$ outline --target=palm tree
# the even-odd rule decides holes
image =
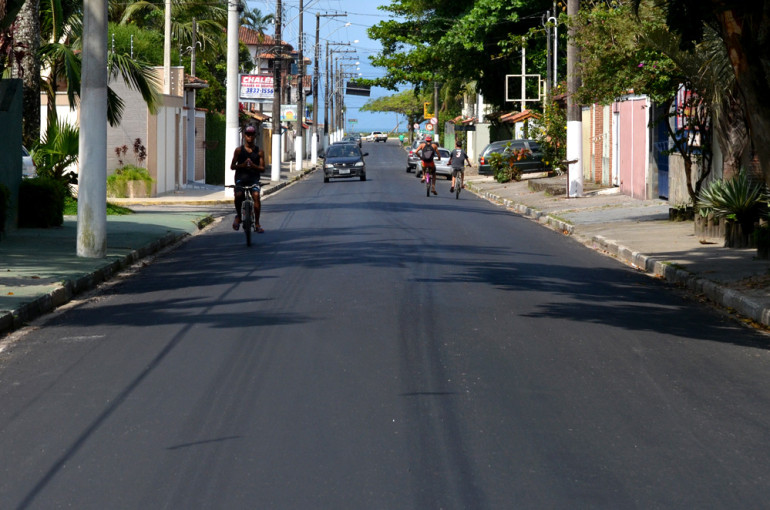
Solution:
[[[19,12],[15,22],[13,52],[21,57],[13,60],[11,66],[12,77],[21,78],[23,83],[23,128],[22,137],[24,142],[30,147],[39,140],[40,132],[39,120],[40,104],[39,92],[40,88],[40,81],[38,49],[40,45],[40,27],[39,0],[27,0]]]
[[[223,53],[226,49],[226,34],[223,29],[227,23],[227,11],[224,4],[200,2],[189,0],[172,1],[172,22],[171,29],[173,41],[177,44],[185,47],[192,44],[192,36],[193,18],[197,24],[196,39],[202,46],[202,53],[207,54]],[[115,2],[110,2],[109,21],[124,25],[133,24],[142,28],[154,29],[162,33],[164,28],[162,24],[163,16],[159,16],[165,8],[164,2],[158,1],[142,0],[128,4]]]
[[[263,35],[268,30],[270,25],[274,22],[274,15],[272,14],[263,15],[259,9],[253,8],[245,7],[240,16],[240,25],[249,28]]]
[[[68,0],[50,0],[50,4],[41,11],[42,25],[46,30],[43,34],[48,42],[42,45],[40,49],[41,60],[48,73],[42,87],[48,97],[48,115],[53,122],[56,118],[55,103],[55,94],[63,84],[66,88],[70,108],[75,108],[80,91],[81,60],[79,50],[82,44],[82,21],[80,7]],[[160,100],[158,92],[158,79],[148,64],[136,61],[128,56],[110,53],[108,57],[108,71],[111,78],[121,78],[131,88],[139,91],[151,112],[155,112]],[[124,106],[123,101],[108,87],[108,122],[114,126],[120,123]]]

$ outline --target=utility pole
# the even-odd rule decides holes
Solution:
[[[327,40],[326,47],[326,54],[325,65],[326,69],[325,74],[324,103],[324,149],[327,149],[329,144],[328,136],[329,130],[329,103],[330,99],[329,94],[329,75],[330,71],[329,66],[329,57],[330,59],[329,44]]]
[[[297,135],[295,139],[295,161],[297,169],[301,171],[304,157],[304,139],[303,135],[304,105],[304,69],[303,40],[304,36],[303,31],[304,5],[303,0],[299,0],[299,32],[298,55],[297,95],[297,119],[296,123],[297,127]]]
[[[274,81],[274,92],[272,114],[272,154],[271,181],[280,181],[281,155],[281,122],[280,118],[281,108],[281,75],[280,70],[282,62],[282,42],[281,38],[282,22],[281,16],[282,10],[281,0],[276,0],[275,27],[275,39],[276,49],[273,69]]]
[[[164,42],[164,85],[163,90],[165,95],[170,95],[171,89],[171,73],[170,69],[171,55],[171,0],[165,0],[165,5]]]
[[[546,40],[547,44],[546,51],[546,69],[547,73],[546,80],[546,101],[550,101],[551,95],[552,69],[550,64],[552,57],[551,42],[550,15],[550,11],[547,11],[544,18],[543,24],[546,31]]]
[[[438,114],[438,83],[434,81],[434,107],[433,112],[434,116],[438,122]],[[437,121],[436,123],[434,127],[435,140],[437,144],[441,145],[439,138],[439,125]]]
[[[324,14],[316,13],[315,51],[315,56],[313,82],[313,108],[311,153],[311,163],[315,165],[317,161],[318,143],[318,115],[319,99],[318,95],[319,77],[319,64],[321,52],[319,43],[320,25],[320,17],[344,17],[348,14]],[[329,49],[327,40],[326,49],[326,82],[325,95],[328,90],[328,67]],[[325,117],[324,120],[325,132],[328,124],[328,109],[327,105],[328,101],[324,100]]]
[[[106,254],[106,185],[107,139],[106,127],[107,117],[107,3],[100,0],[85,0],[83,18],[83,40],[79,146],[80,164],[77,233],[77,253],[78,257],[97,258],[104,258]]]
[[[234,185],[234,172],[229,171],[230,164],[235,150],[240,141],[239,124],[239,93],[238,73],[239,65],[238,58],[239,36],[239,0],[228,0],[227,38],[226,107],[225,134],[225,185]],[[229,196],[233,194],[232,188],[225,188],[225,194]]]
[[[574,97],[581,83],[581,78],[578,64],[579,55],[575,40],[574,28],[570,26],[568,34],[567,59],[568,70],[567,75],[568,86],[567,107],[567,159],[570,163],[568,167],[568,197],[580,197],[583,193],[582,150],[582,114],[580,106],[576,101]],[[568,16],[573,17],[577,15],[579,10],[579,0],[568,0],[567,6]]]

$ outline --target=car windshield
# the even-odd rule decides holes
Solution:
[[[328,151],[327,157],[359,157],[359,152],[356,147],[350,146],[340,145],[335,146],[331,146]]]

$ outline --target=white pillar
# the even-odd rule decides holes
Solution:
[[[568,167],[568,196],[573,198],[582,196],[583,192],[582,153],[582,121],[567,121],[567,161],[573,161]]]
[[[272,160],[271,173],[271,181],[280,181],[280,166],[282,157],[281,152],[280,122],[277,123],[274,123],[274,131],[272,137],[272,147],[271,156]]]
[[[107,127],[107,2],[103,0],[84,0],[80,109],[79,166],[78,216],[77,227],[77,255],[81,257],[94,258],[103,258],[106,254],[106,197]]]
[[[225,185],[234,185],[234,172],[229,168],[235,150],[239,143],[240,138],[238,116],[239,112],[238,91],[239,87],[238,72],[239,19],[237,0],[228,0],[227,47],[227,69],[226,102],[225,159]],[[233,196],[233,188],[225,188],[225,195]]]
[[[302,133],[302,126],[300,122],[298,135],[295,139],[295,155],[296,169],[301,170],[303,165],[304,153],[304,144]]]

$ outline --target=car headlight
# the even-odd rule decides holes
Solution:
[[[326,169],[330,169],[334,168],[334,165],[332,164],[326,164],[325,167]]]
[[[360,161],[355,164],[356,167],[360,167],[364,166],[364,163],[361,161]]]

